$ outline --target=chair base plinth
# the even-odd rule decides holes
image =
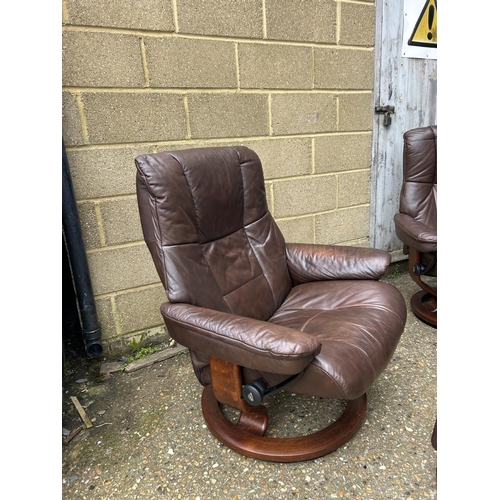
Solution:
[[[433,448],[437,451],[437,418],[436,418],[432,433],[431,438],[431,443]]]
[[[412,296],[411,301],[411,308],[413,312],[418,318],[432,326],[437,327],[437,297],[425,291],[420,291]]]
[[[365,394],[355,400],[349,401],[345,410],[341,416],[329,426],[322,430],[305,436],[288,438],[273,438],[264,436],[267,425],[267,409],[262,406],[251,412],[242,412],[242,416],[237,424],[233,424],[225,417],[210,385],[204,388],[202,396],[202,408],[204,417],[208,427],[214,436],[224,444],[233,450],[245,456],[271,462],[297,462],[309,460],[321,457],[335,450],[350,440],[360,428],[364,420],[367,406],[367,398]]]

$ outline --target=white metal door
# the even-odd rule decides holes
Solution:
[[[376,0],[375,76],[374,83],[374,111],[371,184],[370,245],[393,253],[393,261],[402,257],[402,242],[396,237],[393,219],[398,210],[402,176],[403,133],[408,130],[419,127],[437,124],[436,100],[437,96],[437,59],[426,57],[408,57],[403,52],[408,40],[408,34],[404,32],[406,3],[421,4],[420,10],[431,7],[431,15],[424,21],[430,24],[437,21],[437,0]],[[375,106],[387,106],[394,107],[394,114],[375,113]],[[437,53],[437,26],[435,37]]]

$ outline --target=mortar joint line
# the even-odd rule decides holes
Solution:
[[[337,46],[340,42],[340,38],[341,22],[341,1],[337,1],[337,8],[336,33],[336,40]]]
[[[285,39],[253,38],[238,37],[225,35],[209,35],[183,32],[167,31],[114,27],[103,27],[92,25],[83,25],[63,24],[63,31],[92,32],[123,34],[148,37],[149,38],[179,38],[231,42],[236,42],[246,44],[277,45],[281,45],[305,47],[309,47],[321,49],[356,50],[361,51],[374,51],[374,46],[347,45],[349,44],[340,45],[337,41],[331,42],[297,41]]]
[[[177,6],[177,0],[171,0],[172,2],[172,11],[174,20],[175,32],[178,33],[179,33],[178,17]]]
[[[337,95],[335,95],[336,103],[336,129],[337,133],[339,131],[340,113],[340,97],[337,93]]]
[[[191,134],[190,119],[189,113],[188,98],[187,94],[183,94],[183,101],[185,113],[186,121],[186,133],[187,135],[186,140],[190,140],[192,138]]]
[[[110,298],[111,309],[112,311],[113,321],[115,329],[117,335],[121,335],[123,333],[122,330],[119,320],[118,316],[119,316],[114,294]]]
[[[62,23],[68,23],[69,21],[69,17],[67,5],[67,0],[63,0],[62,3]]]
[[[84,105],[81,96],[81,92],[75,92],[75,96],[78,112],[80,119],[80,123],[82,131],[83,138],[84,144],[90,144],[89,136],[88,131],[86,119],[84,109]]]
[[[339,184],[338,173],[335,174],[335,179],[336,183],[335,188],[336,195],[335,202],[335,210],[338,210],[339,208]]]
[[[181,145],[186,144],[191,144],[197,141],[201,141],[213,143],[224,143],[236,141],[253,141],[260,140],[265,141],[314,138],[336,136],[357,135],[364,136],[372,134],[372,130],[358,131],[343,131],[333,130],[328,132],[311,132],[300,134],[289,134],[257,136],[231,137],[218,138],[214,137],[169,140],[136,142],[114,143],[68,145],[66,151],[88,151],[95,150],[118,149],[126,147],[149,147],[153,148],[162,147],[165,145],[177,144]]]
[[[262,8],[263,28],[263,39],[267,39],[267,21],[266,4],[266,0],[262,0]]]
[[[268,109],[269,129],[269,136],[273,136],[274,133],[272,123],[272,97],[271,93],[268,93]]]
[[[311,71],[312,71],[311,77],[312,83],[312,90],[315,90],[315,50],[312,46],[311,49],[311,53],[312,67]]]
[[[315,139],[313,136],[311,139],[311,172],[314,176],[315,172]]]
[[[143,69],[144,75],[144,87],[146,88],[150,88],[150,84],[149,73],[147,64],[146,53],[146,48],[144,40],[144,37],[140,37],[140,46],[142,62]]]
[[[271,214],[274,218],[274,182],[270,182],[269,184],[270,188],[270,192],[271,210]]]
[[[268,93],[277,94],[313,94],[356,95],[360,94],[373,95],[373,89],[363,89],[309,88],[264,88],[253,88],[221,87],[217,88],[207,87],[194,87],[190,88],[182,87],[150,87],[146,88],[142,87],[98,87],[66,86],[62,85],[62,92],[82,93],[91,94],[102,93],[113,94],[111,93],[130,94],[142,93],[167,94],[224,94],[239,93],[258,94],[263,95]]]
[[[235,42],[235,54],[236,68],[237,88],[236,87],[237,92],[241,92],[240,76],[239,57],[239,46],[237,42]]]
[[[94,206],[97,222],[98,232],[101,246],[106,247],[107,245],[104,226],[104,220],[102,214],[101,206],[100,202],[95,202]]]
[[[90,254],[95,254],[103,252],[113,251],[113,250],[129,248],[137,247],[145,245],[144,240],[132,242],[116,244],[98,248],[92,248],[87,250],[87,254],[92,255]]]
[[[131,292],[139,292],[156,288],[160,287],[164,288],[160,280],[159,282],[136,286],[132,286],[128,288],[120,290],[102,293],[102,294],[95,295],[95,298],[99,300],[107,299],[111,299],[125,295],[129,294]]]

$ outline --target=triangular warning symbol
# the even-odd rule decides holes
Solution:
[[[408,41],[408,45],[437,48],[437,0],[426,0],[425,5],[418,19],[414,29]]]

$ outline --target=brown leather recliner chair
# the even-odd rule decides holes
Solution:
[[[397,237],[404,243],[403,249],[404,253],[409,255],[409,272],[412,278],[422,290],[416,293],[411,299],[411,307],[414,314],[423,321],[433,326],[437,326],[437,287],[433,278],[424,281],[421,276],[431,276],[437,279],[437,126],[428,126],[413,129],[406,132],[403,136],[404,141],[403,164],[403,182],[400,197],[399,213],[394,216]]]
[[[268,209],[262,167],[258,156],[247,147],[220,147],[142,155],[136,158],[138,203],[144,236],[169,299],[160,308],[170,335],[179,343],[189,348],[195,374],[203,387],[202,410],[209,429],[223,443],[246,456],[270,461],[291,462],[312,459],[325,455],[347,442],[361,426],[366,410],[366,393],[390,361],[405,327],[406,309],[403,297],[393,285],[379,281],[391,260],[386,252],[377,249],[305,244],[287,244]],[[268,411],[261,401],[270,391],[285,388],[298,394],[348,400],[344,413],[332,424],[313,434],[288,438],[264,436],[268,421]],[[226,419],[221,404],[241,411],[237,425]]]

